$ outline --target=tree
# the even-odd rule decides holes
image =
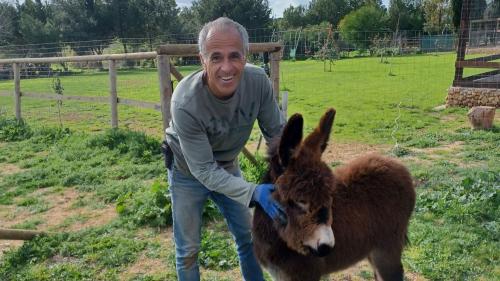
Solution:
[[[295,28],[304,26],[308,24],[306,16],[307,9],[304,6],[300,5],[296,7],[295,7],[291,5],[283,11],[283,28]]]
[[[127,33],[127,37],[146,37],[148,41],[150,50],[153,48],[153,39],[163,34],[174,34],[180,32],[180,26],[178,18],[179,9],[177,7],[175,0],[131,0],[129,5],[128,16],[129,20],[134,21]]]
[[[113,35],[110,13],[108,8],[105,3],[99,0],[87,0],[83,1],[77,0],[55,0],[53,4],[55,12],[54,15],[54,20],[59,28],[60,36],[62,41],[87,41],[96,40],[94,44],[89,44],[73,46],[73,50],[80,54],[87,54],[89,51],[94,54],[102,54],[103,50],[108,46],[107,42],[97,40],[107,39]]]
[[[424,30],[429,33],[443,33],[447,30],[450,30],[452,22],[451,23],[452,18],[450,0],[424,0],[423,5],[424,13],[425,17]]]
[[[17,19],[17,15],[16,8],[8,3],[0,3],[0,45],[7,45],[16,39],[16,35]]]
[[[181,28],[181,32],[187,34],[195,34],[199,31],[201,27],[201,23],[197,20],[196,16],[196,12],[192,9],[191,8],[183,7],[178,15],[178,17]]]
[[[378,35],[377,31],[387,31],[387,21],[385,11],[374,5],[366,5],[350,13],[343,18],[339,24],[339,29],[342,35],[343,39],[361,50],[367,50],[372,42],[373,38]]]
[[[196,15],[199,25],[201,25],[207,22],[222,16],[228,17],[244,26],[248,29],[256,29],[269,27],[271,23],[271,10],[267,0],[197,0],[193,2],[192,8]]]
[[[334,26],[337,26],[341,19],[352,10],[347,0],[312,0],[309,5],[309,8],[307,14],[310,20],[310,24],[318,24],[324,21],[328,22]]]
[[[391,0],[388,12],[389,21],[389,25],[391,29],[395,31],[402,30],[422,30],[424,22],[424,17],[422,8],[419,1],[411,0]]]
[[[53,42],[57,40],[59,36],[58,28],[56,26],[53,20],[52,6],[46,2],[42,4],[41,0],[27,0],[19,6],[20,20],[20,24],[19,31],[25,43],[40,43]]]

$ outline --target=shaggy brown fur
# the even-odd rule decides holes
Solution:
[[[334,173],[320,158],[326,147],[336,111],[331,109],[326,112],[317,128],[302,142],[303,118],[297,114],[290,118],[277,145],[271,146],[269,156],[270,168],[264,181],[275,183],[278,187],[272,196],[285,207],[288,218],[287,225],[282,225],[271,220],[260,208],[256,208],[253,222],[254,250],[259,261],[273,276],[276,280],[289,281],[316,281],[326,274],[346,268],[367,257],[374,268],[376,280],[403,280],[403,268],[401,262],[401,256],[405,242],[409,220],[415,204],[415,192],[409,172],[402,164],[390,158],[372,154],[361,157],[342,167],[337,168]],[[331,225],[335,239],[335,245],[320,257],[303,243],[321,223]]]

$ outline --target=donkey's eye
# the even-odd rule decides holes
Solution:
[[[316,215],[316,219],[318,224],[324,224],[328,222],[329,215],[329,211],[328,208],[324,207],[320,209]]]
[[[301,201],[294,202],[296,201],[289,200],[288,203],[289,206],[294,209],[298,210],[302,212],[307,212],[308,209],[306,203],[305,203]]]

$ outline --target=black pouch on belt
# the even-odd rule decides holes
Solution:
[[[170,170],[172,168],[173,160],[173,153],[171,149],[166,140],[165,140],[162,142],[161,149],[164,156],[165,163],[165,167]]]

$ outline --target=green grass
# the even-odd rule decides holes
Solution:
[[[389,63],[379,63],[379,58],[359,58],[336,61],[332,72],[323,72],[323,63],[315,61],[281,62],[281,88],[289,91],[289,114],[299,112],[304,115],[307,132],[314,127],[327,107],[334,107],[338,110],[331,142],[338,142],[398,145],[391,152],[407,164],[419,185],[416,209],[411,221],[409,237],[411,242],[404,254],[405,270],[417,273],[430,280],[498,280],[500,252],[499,232],[500,202],[500,130],[498,125],[488,131],[470,131],[466,119],[466,109],[453,108],[434,112],[433,107],[443,104],[453,73],[454,53],[433,54],[389,58]],[[23,98],[23,113],[28,122],[20,123],[11,118],[12,98],[0,97],[0,165],[13,164],[23,169],[14,173],[0,176],[0,207],[15,208],[16,212],[30,214],[29,218],[13,227],[34,230],[44,221],[40,218],[48,213],[53,203],[39,195],[45,191],[53,193],[73,189],[80,195],[72,202],[71,209],[86,208],[93,209],[114,206],[120,217],[104,225],[70,233],[41,237],[5,254],[0,261],[0,280],[119,280],[124,278],[122,274],[142,255],[159,260],[169,269],[159,273],[135,274],[127,280],[175,280],[173,250],[157,239],[158,229],[168,228],[171,222],[170,202],[160,150],[161,120],[159,112],[136,109],[124,106],[119,108],[120,130],[109,130],[109,110],[107,106],[65,101],[63,107],[63,129],[59,128],[54,102]],[[205,280],[233,280],[223,272],[237,268],[237,258],[230,236],[214,204],[207,204],[200,260],[202,267],[213,270],[204,276]],[[119,96],[138,100],[159,101],[155,71],[124,70],[119,72]],[[107,95],[107,73],[89,73],[84,75],[61,77],[67,95]],[[50,91],[51,79],[33,79],[21,82],[24,90],[37,92]],[[257,183],[264,167],[254,167],[243,157],[240,162],[246,178]],[[93,219],[86,216],[68,216],[55,230]],[[12,88],[11,82],[1,81],[0,91]],[[370,280],[371,274],[363,270],[360,276]],[[333,159],[330,165],[334,168],[341,163]],[[255,132],[250,139],[255,142],[259,137]],[[445,149],[452,144],[458,145],[456,149]],[[192,68],[183,68],[184,73],[191,72]]]
[[[404,134],[403,127],[413,128],[413,133],[430,130],[439,131],[445,129],[439,121],[443,115],[456,114],[459,123],[464,110],[456,110],[434,113],[429,112],[432,108],[444,103],[447,91],[453,80],[455,53],[438,53],[400,57],[392,57],[388,59],[389,63],[380,63],[377,57],[368,57],[336,61],[332,72],[323,72],[323,62],[312,60],[291,62],[283,60],[280,67],[281,76],[280,80],[281,90],[289,90],[289,114],[300,112],[306,116],[305,123],[308,128],[314,125],[327,107],[334,107],[339,110],[334,131],[337,140],[383,143],[394,142],[392,135],[404,140],[410,136]],[[110,126],[110,110],[107,104],[93,104],[68,101],[63,104],[62,114],[64,126],[73,129],[98,131]],[[153,70],[120,70],[118,74],[118,97],[155,102],[159,101],[157,72]],[[66,95],[93,96],[108,96],[108,80],[107,72],[92,72],[81,75],[60,77]],[[125,106],[119,106],[120,127],[144,131],[161,137],[161,116],[159,112]],[[23,101],[23,114],[28,121],[42,124],[57,123],[56,101],[45,101],[26,98]],[[52,93],[50,86],[53,81],[49,78],[21,80],[22,91],[41,92]],[[12,98],[0,97],[0,101],[5,105],[4,110],[12,111]],[[0,91],[13,89],[13,81],[0,81]],[[185,75],[198,67],[180,67],[181,72]]]

